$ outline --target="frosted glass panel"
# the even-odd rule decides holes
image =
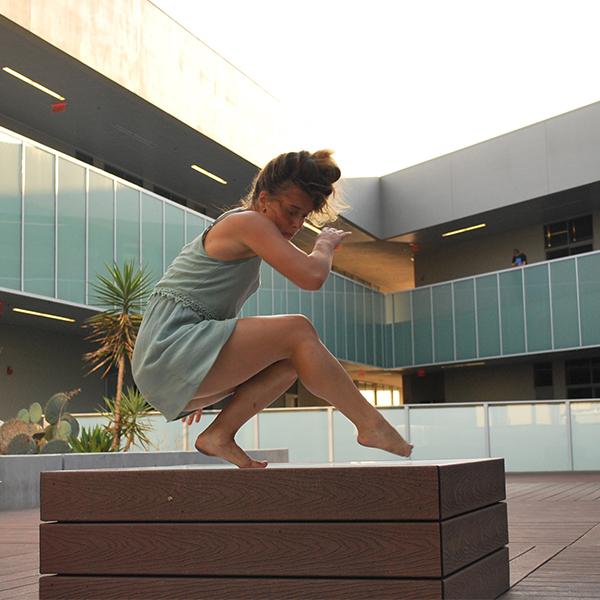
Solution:
[[[86,196],[85,185],[86,173],[83,167],[61,158],[59,162],[58,193],[57,205],[58,224],[57,228],[58,234],[57,242],[58,252],[58,297],[72,302],[85,303],[85,240]]]
[[[433,362],[432,343],[431,300],[431,288],[426,288],[412,292],[412,305],[414,325],[414,355],[415,364],[425,364]]]
[[[173,260],[180,252],[184,244],[184,211],[168,203],[165,203],[165,271]]]
[[[398,293],[393,295],[393,321],[394,367],[406,366],[413,364],[411,304],[411,292]]]
[[[380,450],[362,446],[356,441],[357,431],[354,425],[342,414],[335,410],[333,414],[334,436],[334,462],[362,461],[377,461],[402,460],[401,458]],[[388,409],[379,409],[380,413],[406,438],[406,427],[404,409],[400,408],[392,408]]]
[[[122,268],[125,263],[133,261],[136,266],[139,265],[140,255],[140,191],[118,183],[116,192],[117,196],[116,239],[116,260],[118,265]]]
[[[571,420],[573,440],[573,450],[574,470],[585,470],[596,471],[600,470],[600,402],[593,403],[587,402],[571,402]]]
[[[491,275],[480,277],[475,279],[477,320],[478,334],[478,345],[480,357],[500,355],[499,311],[498,308],[498,292],[497,279],[496,275]]]
[[[549,281],[548,264],[524,268],[524,278],[526,302],[527,351],[529,352],[552,349]]]
[[[264,449],[275,448],[288,448],[290,463],[301,463],[306,462],[319,463],[328,462],[328,439],[327,435],[328,419],[326,410],[301,411],[284,411],[263,412],[259,416],[260,447]]]
[[[337,276],[334,279],[335,306],[336,308],[334,316],[336,324],[335,330],[336,336],[336,346],[337,352],[336,356],[341,359],[348,359],[348,354],[347,350],[346,333],[347,329],[346,322],[345,297],[346,293],[345,279]]]
[[[411,442],[414,446],[412,458],[416,460],[431,459],[477,458],[486,456],[484,410],[481,405],[471,407],[434,407],[422,408],[410,407],[410,418]]]
[[[357,337],[356,314],[354,288],[354,284],[350,281],[346,281],[346,288],[345,304],[347,333],[346,338],[348,360],[352,361],[356,361],[357,351]]]
[[[555,348],[569,348],[579,345],[579,329],[575,259],[563,260],[550,263],[550,270],[552,297],[552,313]]]
[[[0,273],[0,286],[15,289],[20,289],[21,281],[21,153],[22,146],[20,141],[0,133]]]
[[[24,216],[24,290],[30,292],[46,296],[55,297],[55,219],[54,156],[49,153],[34,147],[26,147],[26,154]]]
[[[356,327],[357,334],[356,337],[356,360],[361,363],[366,363],[366,316],[365,307],[364,288],[357,284],[354,287],[355,305]]]
[[[454,283],[454,306],[456,337],[456,360],[475,358],[477,355],[475,313],[474,279],[468,279]]]
[[[582,341],[582,345],[593,345],[600,344],[600,255],[595,254],[591,255],[578,257],[577,261],[579,284],[579,292],[581,323]]]
[[[512,405],[490,406],[490,439],[491,457],[504,457],[506,471],[537,471],[554,470],[561,471],[571,469],[568,453],[566,414],[565,404],[526,404]]]
[[[454,358],[454,342],[453,325],[452,302],[452,284],[446,284],[444,285],[436,286],[432,288],[432,294],[434,325],[434,334],[435,348],[434,357],[436,362],[441,362],[452,361]]]
[[[333,276],[329,276],[325,283],[319,292],[315,292],[324,295],[325,323],[325,328],[323,340],[322,340],[332,354],[336,355],[335,330],[335,320],[336,316],[335,311],[335,293],[334,289]]]
[[[524,312],[523,297],[523,269],[517,269],[499,274],[501,316],[502,342],[502,354],[512,354],[525,352]]]
[[[157,282],[162,276],[163,272],[163,202],[152,196],[142,194],[142,262],[147,272],[151,275],[153,284]]]
[[[98,283],[97,275],[107,275],[106,265],[112,265],[114,260],[114,200],[113,181],[109,178],[90,171],[89,178],[88,226],[88,302],[94,306],[96,302],[93,285]]]

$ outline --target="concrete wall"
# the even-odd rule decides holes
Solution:
[[[366,177],[364,178],[350,178],[341,180],[340,191],[343,199],[349,204],[351,208],[343,213],[343,217],[368,232],[380,232],[381,226],[380,177]]]
[[[527,363],[501,363],[482,366],[444,369],[445,398],[446,402],[481,402],[535,400],[535,393],[532,364]]]
[[[82,339],[74,335],[60,334],[38,328],[0,324],[0,402],[0,420],[6,420],[15,416],[19,409],[28,407],[34,400],[43,405],[54,393],[79,388],[83,391],[71,401],[70,408],[72,412],[88,412],[95,411],[106,391],[105,383],[97,374],[86,376],[82,355],[91,348]],[[14,372],[10,375],[6,372],[9,365]]]
[[[529,263],[545,261],[545,254],[542,224],[497,235],[481,236],[475,239],[459,243],[454,240],[447,244],[442,244],[430,252],[425,251],[415,255],[415,283],[416,287],[503,269],[510,268],[514,247],[527,254]]]
[[[294,120],[288,117],[281,103],[147,0],[0,0],[0,13],[9,19],[176,118],[257,165],[261,165],[290,146],[291,134],[302,126],[296,113]]]
[[[590,183],[600,179],[600,162],[596,159],[600,141],[600,102],[588,106],[450,154],[383,177],[381,183],[382,215],[380,237],[388,238],[430,227],[538,197]]]

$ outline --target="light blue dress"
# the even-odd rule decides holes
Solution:
[[[216,360],[220,351],[234,330],[240,309],[249,296],[258,289],[261,257],[224,261],[207,256],[204,247],[204,238],[213,225],[232,214],[246,209],[237,208],[222,215],[199,236],[185,246],[169,267],[150,297],[137,338],[132,359],[132,374],[137,386],[148,402],[169,421],[179,418]]]

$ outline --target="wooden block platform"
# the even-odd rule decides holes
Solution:
[[[262,598],[416,598],[495,598],[508,588],[508,541],[503,460],[495,459],[458,461],[431,461],[303,466],[279,465],[260,470],[197,467],[48,472],[42,473],[40,547],[40,574],[54,574],[40,578],[40,599],[113,598],[257,599]]]

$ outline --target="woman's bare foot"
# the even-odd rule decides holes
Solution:
[[[375,424],[361,429],[357,437],[358,443],[364,446],[381,449],[394,454],[405,457],[409,457],[414,447],[404,439],[393,426],[383,418]]]
[[[264,461],[257,461],[250,458],[235,442],[233,438],[221,436],[215,432],[205,431],[199,435],[194,445],[198,451],[209,456],[215,456],[220,457],[241,468],[265,468],[268,463]]]

